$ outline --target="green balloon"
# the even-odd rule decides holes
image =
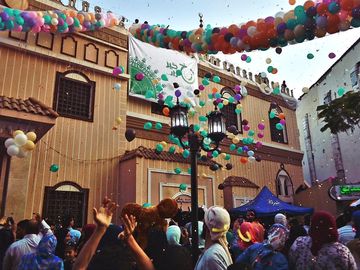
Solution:
[[[174,171],[176,174],[180,174],[181,173],[181,169],[179,168],[175,168]]]
[[[158,152],[162,152],[163,150],[163,145],[162,144],[158,144],[156,145],[156,149]]]
[[[142,206],[142,208],[148,208],[152,207],[151,203],[144,203]]]
[[[205,116],[199,116],[199,121],[204,122],[208,121],[207,120],[207,117]]]
[[[202,83],[204,86],[208,86],[210,83],[208,79],[204,78],[202,81]]]
[[[267,69],[268,73],[272,73],[273,69],[272,65],[271,67],[270,65]]]
[[[235,98],[231,96],[228,98],[229,103],[234,103],[235,102]]]
[[[74,18],[74,25],[75,27],[79,27],[80,25],[80,21],[76,18]],[[51,18],[49,15],[50,19],[50,22],[46,24],[50,24],[51,20]]]
[[[340,98],[341,97],[345,94],[345,89],[342,87],[340,87],[337,92]]]
[[[243,153],[243,148],[241,147],[240,146],[237,150],[238,155],[239,154]]]
[[[187,185],[183,183],[182,184],[181,183],[179,187],[180,191],[185,191],[187,189]]]
[[[16,19],[16,23],[21,26],[23,25],[25,21],[24,20],[21,16],[17,16]]]
[[[230,154],[226,154],[225,159],[226,161],[227,159],[227,161],[231,159],[231,155]]]
[[[251,137],[255,135],[255,131],[254,130],[250,130],[248,133],[248,136],[252,136]]]
[[[199,106],[202,107],[204,107],[206,104],[206,102],[202,100],[199,102]]]
[[[217,157],[219,156],[219,152],[216,150],[212,152],[212,156],[216,158]]]
[[[251,58],[249,55],[246,60],[246,63],[250,63],[252,59]]]
[[[231,144],[229,148],[230,148],[231,151],[234,151],[236,149],[236,145],[235,144]]]
[[[152,125],[153,126],[151,122],[146,122],[144,125],[144,129],[147,130],[148,130],[152,129]]]
[[[197,132],[200,130],[200,125],[196,124],[194,126],[194,131]]]
[[[235,109],[235,113],[238,115],[242,114],[241,113],[241,110],[239,109]]]
[[[189,157],[190,155],[190,151],[186,149],[183,151],[183,156],[185,159]]]
[[[271,119],[275,118],[276,114],[276,112],[272,111],[269,113],[270,120]]]
[[[222,109],[224,106],[224,104],[222,103],[220,103],[216,106],[220,109]]]
[[[314,55],[312,53],[308,53],[307,56],[308,59],[310,60],[314,58]]]
[[[59,166],[56,164],[52,164],[50,167],[50,171],[53,172],[57,172],[59,170]]]
[[[166,74],[162,74],[161,77],[162,80],[164,81],[168,81],[168,78]]]
[[[218,83],[220,83],[221,80],[219,76],[214,76],[213,78],[213,82]]]
[[[280,94],[280,89],[281,88],[277,87],[273,89],[273,94],[278,95]]]
[[[191,174],[191,168],[188,168],[188,174]]]
[[[176,70],[176,76],[178,77],[182,76],[182,71],[180,70]]]
[[[154,98],[154,94],[153,91],[149,90],[147,90],[145,94],[145,98],[150,99],[150,98]]]
[[[279,130],[283,130],[283,125],[281,123],[277,123],[276,125],[276,129]]]
[[[161,130],[163,126],[161,123],[157,123],[156,122],[155,127],[157,130]]]
[[[169,153],[173,154],[174,152],[175,154],[176,148],[175,146],[171,146],[169,149]]]

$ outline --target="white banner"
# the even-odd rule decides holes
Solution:
[[[177,83],[182,93],[181,100],[182,100],[186,97],[194,98],[193,91],[198,88],[198,72],[197,59],[172,50],[157,48],[151,45],[140,41],[129,35],[129,57],[130,73],[131,77],[129,95],[152,101],[157,101],[160,93],[165,97],[169,95],[175,96],[173,83]]]

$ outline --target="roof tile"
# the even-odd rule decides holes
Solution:
[[[157,160],[172,162],[185,163],[190,163],[190,158],[185,159],[181,154],[177,153],[172,154],[166,151],[160,152],[162,153],[158,153],[153,149],[148,148],[141,146],[137,148],[126,152],[125,153],[122,157],[121,156],[120,162],[132,159],[136,157],[141,157],[146,159]],[[198,160],[198,164],[201,165],[209,166],[215,164],[221,165],[211,160],[204,161],[202,160]]]
[[[254,188],[258,188],[260,187],[248,179],[243,177],[235,176],[230,176],[226,178],[224,182],[224,186],[234,186],[243,187]]]
[[[43,103],[36,99],[31,97],[25,100],[18,98],[11,98],[4,96],[0,96],[0,109],[6,109],[18,111],[23,112],[30,113],[38,115],[47,116],[51,118],[56,118],[60,115],[56,112],[54,110]]]

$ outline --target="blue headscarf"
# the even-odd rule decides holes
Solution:
[[[52,235],[47,235],[42,238],[37,248],[35,253],[24,255],[22,258],[18,269],[21,270],[64,270],[63,260],[58,257],[54,255],[57,243],[56,236]]]
[[[358,211],[353,212],[352,216],[353,222],[354,225],[353,225],[356,231],[355,239],[356,238],[360,238],[360,210],[356,210]]]

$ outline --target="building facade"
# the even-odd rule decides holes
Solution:
[[[91,210],[94,205],[99,205],[106,194],[120,203],[131,202],[156,204],[164,197],[175,198],[185,211],[190,205],[190,189],[179,191],[179,184],[184,183],[190,186],[189,163],[181,154],[156,153],[154,149],[159,141],[169,142],[169,118],[163,115],[156,104],[128,96],[127,90],[130,77],[128,69],[128,32],[123,28],[117,27],[93,32],[65,35],[4,32],[0,32],[0,56],[2,60],[0,67],[0,182],[1,215],[13,215],[17,220],[30,217],[34,211],[55,221],[65,214],[73,214],[79,226],[91,221]],[[207,206],[217,204],[230,208],[240,205],[255,197],[264,184],[283,199],[291,202],[294,191],[303,181],[301,162],[303,157],[300,147],[294,107],[290,104],[293,99],[285,89],[280,96],[269,95],[260,90],[261,79],[238,68],[223,66],[215,58],[201,60],[198,66],[199,79],[209,72],[222,78],[220,83],[212,82],[208,89],[216,88],[222,90],[224,94],[233,95],[232,89],[244,80],[249,95],[242,101],[243,113],[237,117],[232,110],[224,111],[229,123],[241,129],[241,121],[246,119],[254,128],[263,120],[266,127],[264,131],[263,146],[256,152],[261,161],[244,165],[239,162],[242,155],[230,151],[231,139],[226,139],[221,146],[223,152],[232,154],[233,170],[225,170],[225,160],[199,162],[199,204]],[[26,158],[8,157],[3,143],[17,129],[37,132],[36,149]],[[31,0],[31,9],[37,10],[66,8],[58,1],[41,1]],[[286,127],[284,131],[276,130],[274,121],[268,117],[271,110],[286,114]],[[143,130],[144,122],[163,123],[163,129]],[[130,128],[136,131],[136,139],[131,142],[125,141],[124,132]],[[112,76],[113,67],[122,65],[126,72],[117,77]],[[215,173],[208,168],[214,161],[223,166]],[[114,90],[114,83],[121,84],[121,91]],[[183,173],[174,174],[175,167],[181,168]],[[57,165],[57,172],[49,169]]]
[[[326,104],[339,97],[338,93],[338,89],[342,87],[347,91],[359,91],[359,85],[360,45],[358,40],[348,49],[330,69],[326,71],[323,75],[310,89],[310,91],[302,96],[296,111],[298,126],[300,133],[300,140],[301,148],[304,152],[303,167],[304,179],[309,185],[336,177],[345,179],[346,183],[358,183],[360,180],[359,175],[360,175],[358,147],[360,142],[360,129],[357,127],[353,132],[335,134],[331,134],[329,129],[324,132],[319,131],[324,124],[318,118],[317,107],[321,105]]]

